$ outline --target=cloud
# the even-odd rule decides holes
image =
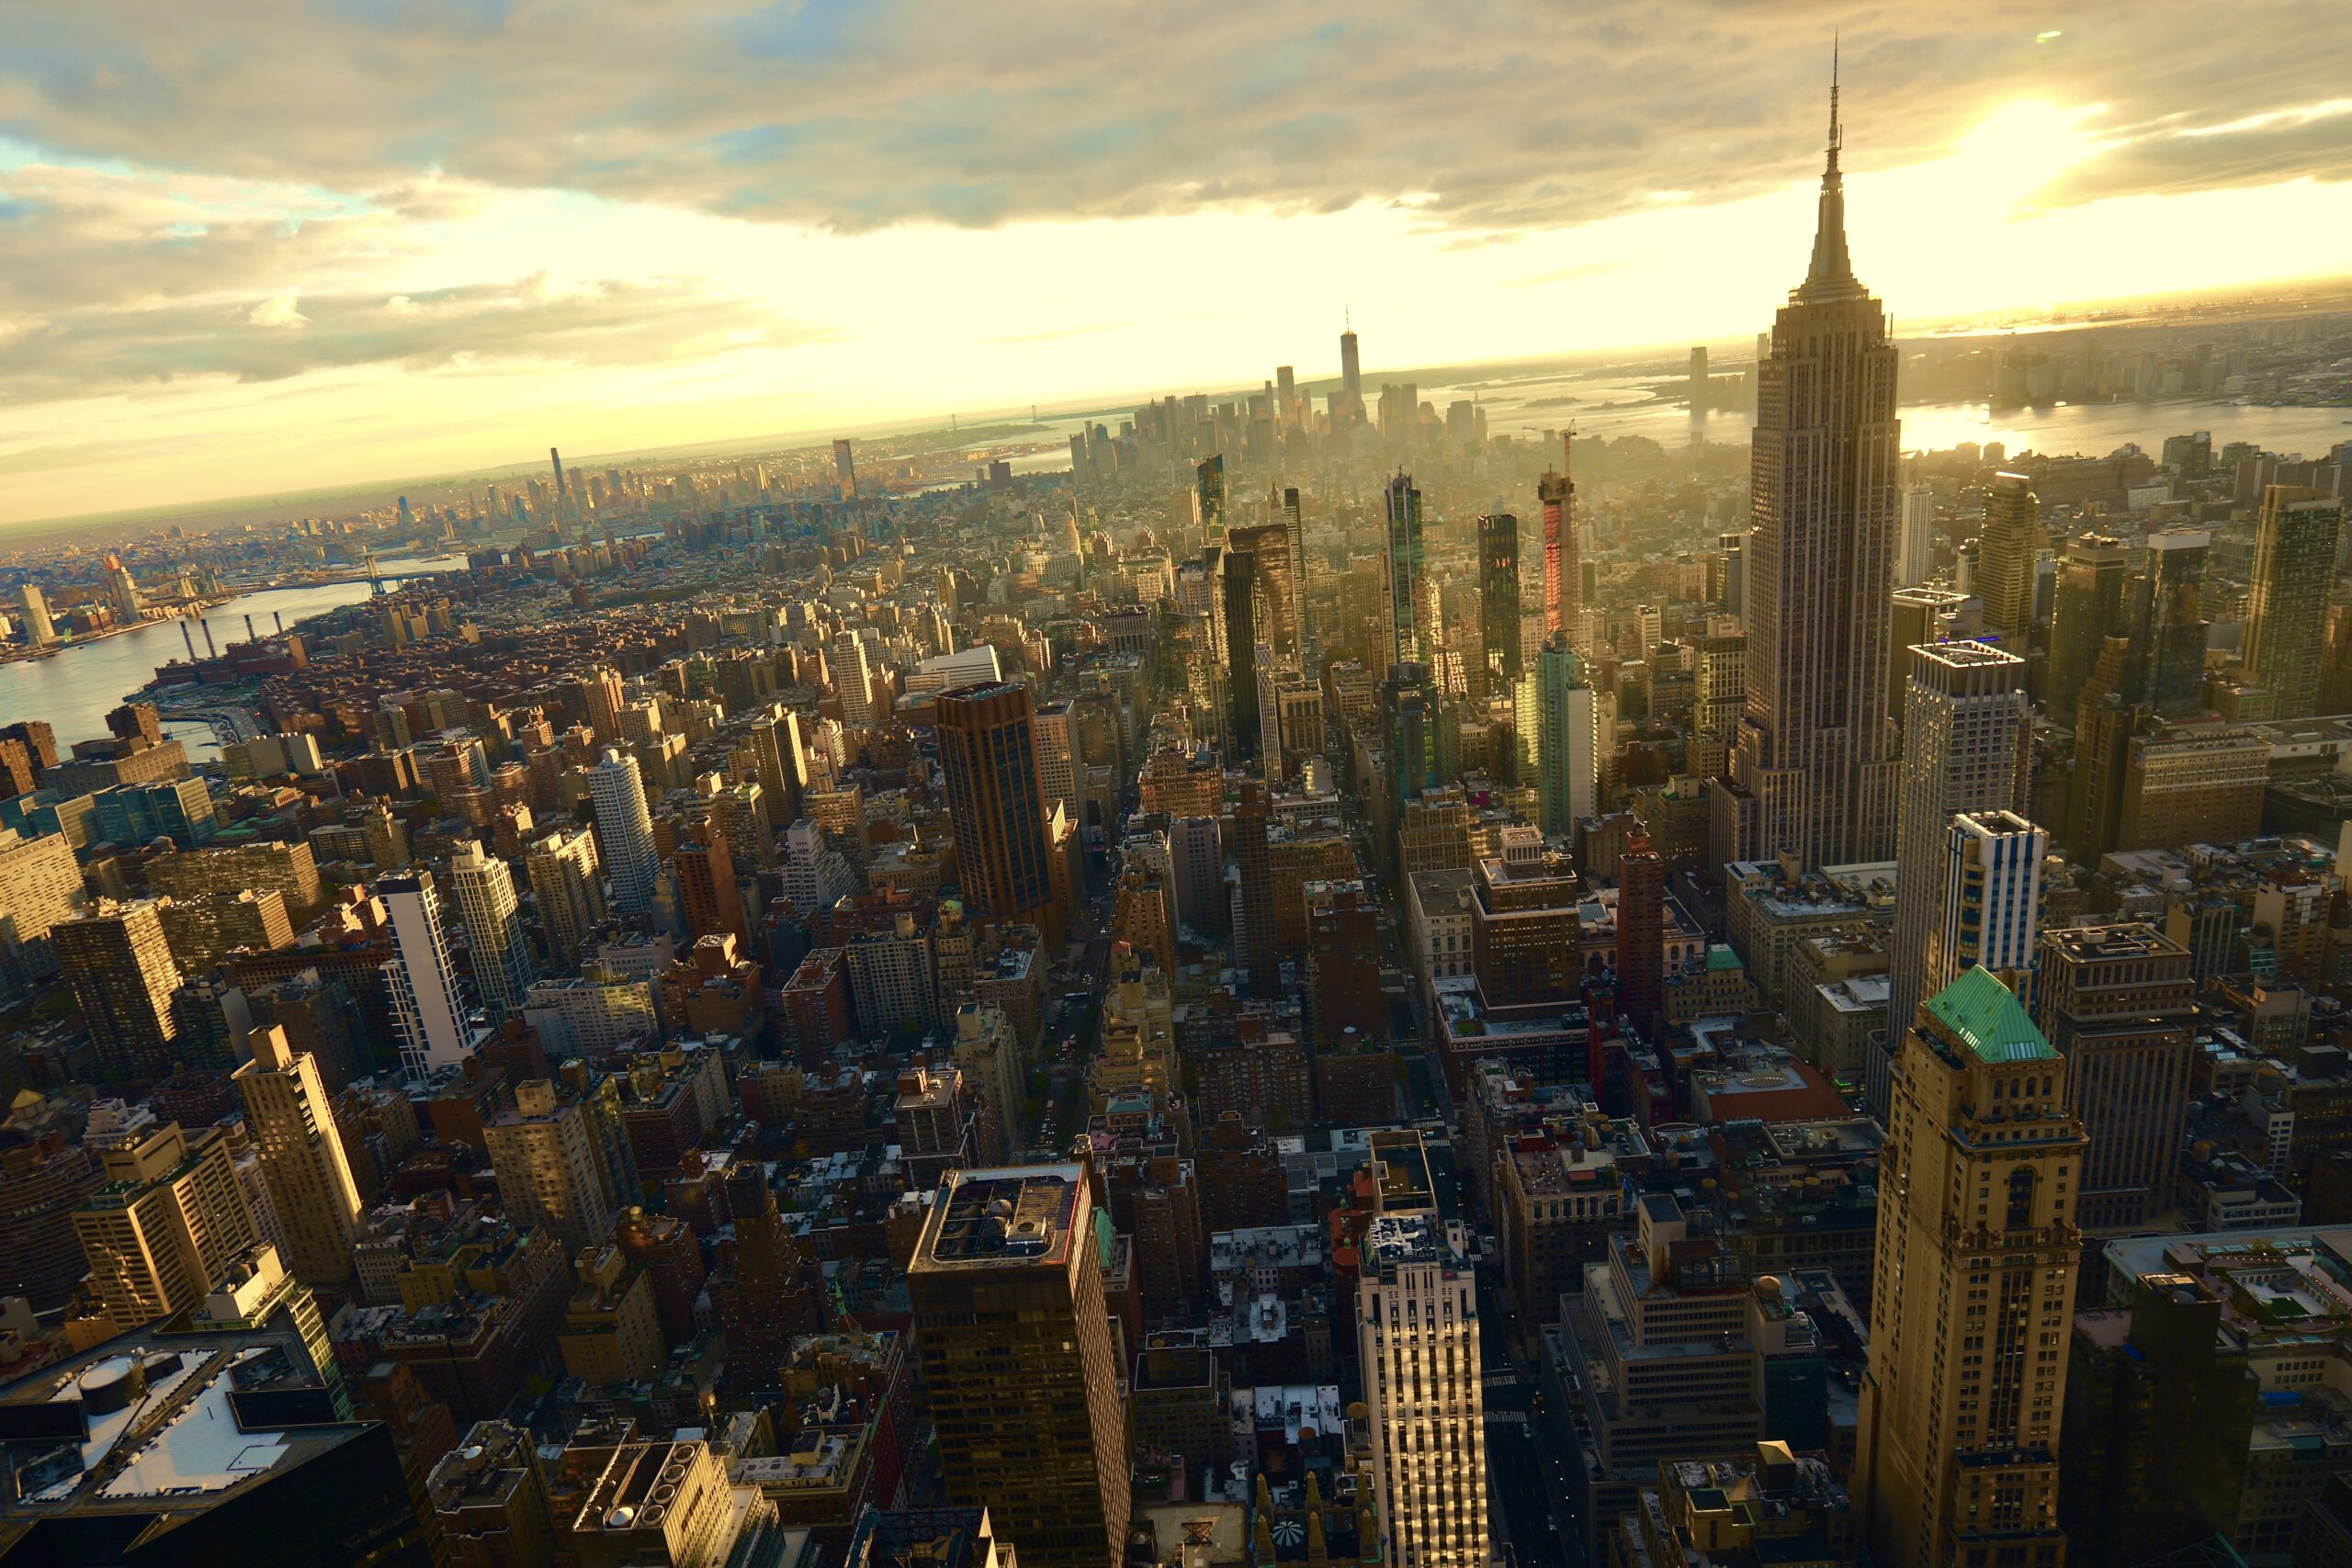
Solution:
[[[305,294],[298,313],[288,296],[238,305],[175,303],[133,310],[85,310],[59,314],[19,331],[0,356],[0,403],[40,401],[204,376],[258,383],[362,366],[397,366],[410,370],[534,363],[592,367],[667,364],[814,341],[818,335],[684,279],[610,280],[558,291],[536,276],[505,283],[471,285],[389,299],[378,294]]]
[[[1114,8],[1072,0],[214,0],[192,24],[184,0],[15,0],[0,80],[0,127],[67,153],[356,192],[414,185],[559,189],[846,231],[918,220],[981,227],[1032,218],[1119,217],[1244,204],[1309,212],[1419,192],[1419,217],[1460,231],[1555,227],[1649,208],[1663,191],[1702,204],[1755,193],[1817,167],[1829,31],[1844,27],[1851,165],[1879,168],[1935,156],[1989,107],[2018,96],[2106,106],[2113,154],[2043,193],[2044,200],[2346,173],[2342,127],[2315,122],[2205,138],[2173,135],[2184,113],[2217,125],[2335,95],[2341,0],[2274,0],[2254,26],[2216,27],[2210,6],[2156,3],[1823,6],[1811,0],[1353,1],[1202,0],[1180,9]]]
[[[371,274],[399,274],[424,253],[411,215],[420,205],[463,211],[474,198],[444,184],[405,186],[363,205],[234,180],[35,165],[0,175],[0,404],[21,404],[208,377],[253,383],[369,365],[492,367],[523,362],[597,366],[653,364],[812,341],[819,334],[686,276],[562,283],[542,269],[516,278],[434,288],[368,288]]]

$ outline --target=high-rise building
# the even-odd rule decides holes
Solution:
[[[89,1287],[118,1332],[127,1332],[195,1305],[228,1278],[239,1258],[262,1241],[252,1212],[233,1169],[225,1130],[213,1126],[188,1137],[175,1122],[144,1129],[100,1153],[103,1184],[74,1211],[74,1224],[90,1266]]]
[[[2056,1517],[2058,1445],[2080,1243],[2073,1207],[2086,1137],[2068,1106],[2067,1068],[2009,990],[1986,967],[1968,970],[1920,1007],[1894,1066],[1893,1112],[1883,1156],[1868,1370],[1861,1389],[1855,1491],[1872,1555],[1889,1568],[1925,1568],[2000,1562],[2059,1565],[2065,1547]]]
[[[1935,507],[1932,490],[1923,482],[1905,485],[1901,497],[1901,511],[1894,580],[1895,587],[1912,587],[1923,583],[1932,570]]]
[[[2316,710],[2327,609],[2346,512],[2343,498],[2311,489],[2273,484],[2266,490],[2257,525],[2255,558],[2249,586],[2244,633],[2246,670],[2271,695],[2277,718],[2306,717]]]
[[[1534,669],[1521,682],[1518,731],[1522,739],[1533,739],[1533,773],[1538,793],[1538,825],[1547,837],[1566,837],[1577,821],[1595,813],[1598,770],[1596,696],[1584,680],[1583,664],[1563,632],[1548,635]]]
[[[1262,784],[1253,780],[1244,782],[1233,811],[1232,851],[1239,883],[1243,943],[1252,996],[1271,998],[1278,994],[1280,943],[1277,937],[1270,840],[1272,809]]]
[[[1877,1115],[1886,1114],[1891,1058],[1901,1051],[1901,1024],[1932,991],[1930,947],[1942,926],[1950,826],[1955,813],[2024,810],[2030,760],[2030,709],[2025,690],[2026,661],[2016,654],[1979,641],[1913,647],[1904,729],[1894,942],[1890,957],[1888,1043],[1865,1060],[1866,1097]]]
[[[1898,761],[1886,707],[1888,614],[1898,507],[1897,351],[1888,338],[1883,309],[1852,273],[1845,234],[1837,92],[1833,85],[1827,154],[1809,272],[1775,319],[1769,355],[1761,361],[1751,461],[1753,530],[1746,549],[1747,706],[1725,788],[1717,788],[1713,857],[1717,863],[1791,854],[1806,866],[1885,859],[1894,848]]]
[[[641,777],[636,757],[615,747],[606,747],[598,762],[587,770],[601,858],[610,875],[612,908],[627,916],[649,913],[660,868]]]
[[[606,744],[617,743],[621,734],[619,715],[626,703],[625,685],[619,673],[609,667],[597,667],[577,683],[578,701],[585,722],[592,728],[598,741]]]
[[[451,860],[450,888],[468,942],[476,987],[493,1022],[519,1013],[536,975],[510,869],[505,860],[486,854],[478,842],[460,847]]]
[[[1418,1134],[1374,1135],[1374,1159],[1384,1193],[1383,1209],[1369,1221],[1362,1245],[1355,1314],[1365,1404],[1369,1407],[1374,1483],[1380,1488],[1379,1516],[1387,1529],[1390,1562],[1417,1568],[1482,1568],[1491,1556],[1484,1448],[1483,1381],[1475,1273],[1460,1226],[1446,1224],[1430,1200],[1425,1158]],[[1419,1179],[1388,1179],[1390,1167],[1419,1168]],[[1412,1192],[1390,1208],[1385,1195],[1400,1187]]]
[[[1341,397],[1346,406],[1335,412],[1334,423],[1361,423],[1363,416],[1363,387],[1358,338],[1351,329],[1343,331],[1340,340]]]
[[[987,920],[1035,924],[1057,943],[1061,924],[1055,898],[1035,740],[1031,694],[1017,682],[999,682],[970,685],[940,694],[935,706],[935,727],[954,829],[961,890],[970,909]]]
[[[476,1032],[461,994],[443,925],[438,892],[428,871],[378,880],[371,891],[384,903],[392,929],[396,956],[382,967],[391,996],[404,1068],[411,1077],[421,1078],[440,1068],[459,1066],[471,1053]]]
[[[1579,543],[1574,513],[1575,487],[1571,476],[1573,431],[1563,434],[1563,462],[1560,470],[1548,470],[1537,482],[1543,523],[1544,630],[1546,634],[1566,632],[1572,638],[1580,635],[1581,584]]]
[[[1229,535],[1225,549],[1216,553],[1217,626],[1222,629],[1218,646],[1225,663],[1224,713],[1227,760],[1235,765],[1246,767],[1259,758],[1261,721],[1258,693],[1255,589],[1259,562],[1255,552]]]
[[[555,829],[533,844],[526,860],[526,873],[543,930],[558,968],[569,969],[582,959],[606,911],[594,833],[584,825]]]
[[[2211,537],[2204,529],[2170,529],[2149,534],[2146,543],[2149,553],[2147,573],[2128,595],[2127,611],[2135,642],[2136,663],[2144,663],[2144,678],[2132,671],[2119,689],[2127,704],[2146,702],[2159,716],[2171,717],[2198,714],[2206,708],[2204,664],[2211,626],[2202,609],[2202,592]]]
[[[1408,660],[1392,666],[1381,687],[1384,756],[1387,775],[1387,798],[1392,821],[1400,820],[1404,805],[1444,782],[1439,775],[1439,712],[1437,696],[1426,667]]]
[[[505,1213],[516,1224],[547,1228],[562,1241],[569,1256],[611,1242],[618,1197],[596,1159],[587,1107],[561,1095],[554,1081],[540,1079],[516,1085],[514,1104],[482,1130]]]
[[[1124,1557],[1131,1502],[1125,1427],[1096,1240],[1102,1215],[1086,1166],[1058,1165],[950,1171],[933,1203],[906,1275],[946,1494],[954,1504],[984,1506],[1032,1568],[1101,1568]]]
[[[1286,546],[1287,580],[1284,598],[1291,610],[1288,645],[1277,642],[1277,650],[1293,659],[1303,658],[1310,634],[1306,596],[1306,570],[1301,496],[1297,487],[1285,487],[1281,493],[1281,513]]]
[[[1619,858],[1616,928],[1617,1010],[1654,1044],[1664,1039],[1663,988],[1665,865],[1646,833],[1634,833]]]
[[[2011,810],[1961,812],[1951,818],[1942,877],[1942,907],[1930,935],[1922,993],[1937,991],[1969,966],[1986,966],[2030,1001],[2037,957],[2048,835],[2042,829]]]
[[[740,952],[750,951],[750,932],[729,841],[715,824],[709,824],[694,838],[680,841],[672,861],[677,883],[682,914],[689,935],[695,940],[716,935],[733,936]]]
[[[234,1071],[283,1245],[285,1267],[306,1286],[340,1290],[350,1278],[365,1206],[348,1161],[328,1088],[311,1054],[293,1050],[282,1027],[268,1024],[250,1033],[252,1058]]]
[[[1983,603],[1986,637],[2022,659],[2030,659],[2037,556],[2041,543],[2038,501],[2026,476],[2007,472],[1996,474],[1986,493],[1984,517],[1977,542],[1977,577],[1973,591]]]
[[[51,933],[59,923],[73,919],[87,903],[83,876],[67,835],[59,831],[24,839],[13,829],[0,828],[0,992],[6,992],[55,974],[58,966]]]
[[[837,438],[831,443],[839,497],[844,502],[857,499],[859,494],[851,441],[845,438]]]
[[[2071,541],[2064,550],[2054,587],[2050,653],[2043,679],[2044,707],[2057,723],[2073,725],[2076,698],[2091,673],[2099,650],[2107,637],[2127,635],[2124,609],[2127,552],[2120,540],[2108,535],[2086,534]]]
[[[109,553],[104,557],[101,574],[110,606],[119,623],[126,625],[140,623],[145,619],[145,612],[139,591],[132,575],[115,554]]]
[[[1297,615],[1298,593],[1295,580],[1295,526],[1287,513],[1272,522],[1227,530],[1227,549],[1250,555],[1251,612],[1249,635],[1255,643],[1267,645],[1282,660],[1295,660],[1298,655]],[[1228,617],[1227,638],[1230,640],[1230,610],[1223,611]]]
[[[842,723],[852,729],[868,726],[874,719],[872,672],[864,639],[854,628],[845,628],[835,635],[828,649],[828,673],[841,709]]]
[[[1479,519],[1481,649],[1485,667],[1482,683],[1474,689],[1484,692],[1513,692],[1522,673],[1518,518],[1511,513],[1495,513]]]
[[[26,582],[19,587],[18,598],[25,622],[27,641],[35,648],[45,648],[56,642],[56,636],[43,591],[36,584]]]
[[[2035,987],[2037,1023],[2065,1063],[2070,1105],[2090,1138],[2075,1187],[2079,1222],[2092,1231],[2141,1225],[2165,1205],[2180,1148],[2196,1031],[2195,985],[2189,952],[2146,923],[2056,929],[2044,934]]]
[[[1043,807],[1049,812],[1057,803],[1073,822],[1082,818],[1080,782],[1085,774],[1086,762],[1080,728],[1072,704],[1065,700],[1045,704],[1035,711],[1034,728]]]
[[[1385,652],[1390,664],[1419,663],[1421,644],[1416,617],[1423,559],[1422,497],[1408,474],[1398,472],[1384,489],[1386,528],[1385,568],[1388,594],[1388,644]]]
[[[1211,539],[1216,538],[1224,530],[1227,503],[1227,494],[1224,456],[1220,453],[1204,457],[1195,465],[1195,509],[1198,520]]]
[[[172,1069],[179,1030],[171,1003],[182,977],[173,959],[156,904],[151,899],[122,904],[102,899],[85,915],[55,924],[49,932],[60,974],[71,987],[101,1067],[126,1076],[163,1076]]]

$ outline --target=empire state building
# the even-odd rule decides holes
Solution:
[[[1897,361],[1882,305],[1853,275],[1845,234],[1838,95],[1833,71],[1827,152],[1810,268],[1773,323],[1769,355],[1761,361],[1751,458],[1751,536],[1746,547],[1747,636],[1745,705],[1724,780],[1713,793],[1714,858],[1719,863],[1791,855],[1806,868],[1893,858],[1900,754],[1889,710],[1891,586],[1899,508]]]

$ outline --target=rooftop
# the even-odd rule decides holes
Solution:
[[[1928,1011],[1954,1032],[1960,1041],[1980,1059],[1990,1064],[2056,1059],[2056,1055],[2008,987],[1988,970],[1973,965],[1925,1004]]]

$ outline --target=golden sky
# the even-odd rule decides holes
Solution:
[[[17,0],[0,44],[0,523],[499,466],[561,446],[570,456],[1254,384],[1279,364],[1330,375],[1343,308],[1363,337],[1366,371],[1679,341],[1744,346],[1804,270],[1824,135],[1829,30],[1843,26],[1849,221],[1856,266],[1898,321],[2352,273],[2352,102],[2335,84],[2352,27],[2343,4],[2154,5],[1857,8],[1703,0],[1138,6],[866,0]]]

